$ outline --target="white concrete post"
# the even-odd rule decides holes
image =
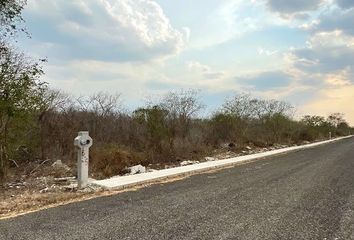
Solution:
[[[332,139],[332,132],[329,132],[329,139]]]
[[[78,161],[77,167],[78,171],[78,188],[84,188],[87,186],[88,182],[88,176],[89,156],[89,148],[92,146],[93,142],[92,138],[89,136],[89,132],[85,131],[81,131],[83,132],[79,132],[77,137],[75,138],[74,143],[78,150],[78,157],[77,161]]]

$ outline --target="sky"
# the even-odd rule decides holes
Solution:
[[[225,99],[236,93],[248,93],[261,98],[284,100],[293,104],[297,109],[297,116],[308,114],[327,115],[333,112],[342,112],[352,126],[354,123],[354,0],[168,0],[29,0],[23,15],[32,38],[21,38],[20,45],[27,53],[36,58],[47,58],[44,80],[48,82],[52,88],[59,89],[76,96],[90,94],[100,91],[112,93],[121,93],[125,104],[133,108],[142,103],[145,97],[151,94],[160,94],[181,89],[196,89],[201,90],[202,99],[208,107],[206,111],[212,111],[222,104]]]

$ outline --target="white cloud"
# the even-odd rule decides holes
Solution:
[[[275,25],[281,25],[286,23],[267,10],[264,1],[254,0],[250,1],[242,0],[226,0],[221,2],[218,6],[208,12],[204,12],[206,18],[201,20],[199,19],[193,21],[198,22],[198,26],[192,29],[192,38],[190,47],[196,49],[201,49],[210,47],[224,43],[233,39],[238,38],[250,33],[255,32],[264,28]]]
[[[180,52],[184,47],[188,37],[188,29],[178,30],[172,27],[169,20],[165,15],[161,7],[155,2],[151,0],[78,0],[74,1],[52,0],[33,0],[29,2],[29,8],[25,14],[32,16],[28,20],[41,18],[46,21],[40,21],[42,34],[33,36],[38,40],[56,43],[56,47],[61,47],[65,49],[72,58],[78,57],[94,59],[98,55],[103,60],[107,54],[107,59],[118,60],[139,60],[154,59],[176,54]],[[50,37],[45,34],[55,35]]]
[[[195,73],[201,75],[203,79],[208,80],[212,80],[212,81],[216,80],[220,80],[224,78],[225,77],[225,73],[222,71],[214,71],[207,65],[201,64],[200,62],[194,61],[189,61],[188,63],[187,61],[187,66],[190,71]]]
[[[315,27],[319,25],[320,21],[317,19],[307,22],[304,23],[299,26],[300,29],[307,30],[311,30],[315,28]]]
[[[56,65],[49,64],[45,69],[46,73],[43,80],[49,83],[52,88],[59,89],[77,95],[87,95],[102,91],[114,93],[121,93],[128,104],[134,104],[142,100],[142,96],[148,92],[163,89],[162,85],[156,86],[154,82],[163,83],[167,86],[173,86],[174,82],[163,74],[163,64],[156,63],[126,62],[117,63],[91,60],[78,60]]]
[[[316,33],[312,36],[308,42],[310,48],[331,47],[342,46],[346,46],[348,47],[353,46],[354,42],[354,37],[344,34],[343,31],[339,30],[333,30],[335,31],[327,32],[320,32]]]
[[[280,51],[276,50],[271,50],[265,49],[261,47],[259,47],[258,50],[258,54],[260,55],[271,56],[276,54]]]
[[[339,87],[348,86],[352,85],[352,84],[349,79],[352,77],[351,74],[350,67],[346,68],[346,69],[328,74],[325,77],[325,82],[329,85],[335,87]]]

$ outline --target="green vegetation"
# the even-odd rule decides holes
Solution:
[[[47,85],[39,80],[43,72],[39,63],[27,59],[24,55],[13,48],[10,39],[18,32],[24,32],[25,30],[19,27],[23,21],[21,13],[26,2],[21,0],[15,1],[9,1],[5,0],[0,2],[0,97],[0,180],[6,176],[9,160],[16,155],[15,150],[27,137],[29,122],[33,123],[33,120],[36,116],[46,104],[44,96],[47,90]]]

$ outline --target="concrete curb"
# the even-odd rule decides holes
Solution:
[[[318,142],[300,146],[297,146],[280,149],[249,155],[241,156],[239,157],[209,162],[205,162],[197,164],[173,168],[161,170],[153,172],[127,176],[122,176],[114,177],[109,179],[101,180],[95,180],[90,182],[91,184],[99,186],[107,189],[118,190],[154,183],[173,178],[184,177],[213,170],[234,166],[238,164],[245,163],[259,159],[284,153],[292,152],[297,150],[301,150],[315,147],[321,145],[353,137],[354,135],[349,135],[351,136],[342,137],[330,140]]]

